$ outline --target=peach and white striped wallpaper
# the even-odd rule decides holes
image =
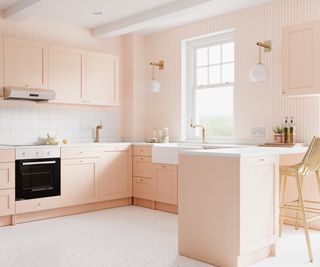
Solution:
[[[303,141],[309,141],[313,135],[320,134],[320,97],[282,97],[281,92],[281,31],[283,26],[320,19],[320,0],[276,0],[268,3],[244,10],[204,20],[147,36],[146,41],[147,60],[154,60],[165,59],[165,71],[155,73],[161,82],[162,88],[160,94],[147,94],[147,118],[146,122],[147,136],[152,136],[152,128],[156,126],[169,127],[171,138],[179,140],[181,136],[181,110],[182,106],[181,95],[181,42],[186,39],[235,28],[236,38],[236,59],[235,106],[235,142],[254,143],[272,139],[272,127],[283,122],[285,115],[294,116],[297,127],[297,139]],[[269,80],[259,83],[254,83],[249,80],[248,74],[249,70],[257,61],[257,54],[256,41],[272,40],[273,46],[272,52],[263,55],[263,59],[271,71],[271,76]],[[265,138],[256,139],[251,136],[251,127],[263,127],[267,130]]]

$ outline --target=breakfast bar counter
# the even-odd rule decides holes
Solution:
[[[275,247],[278,237],[278,223],[279,213],[278,209],[279,187],[279,162],[283,164],[300,162],[308,147],[282,148],[250,147],[237,148],[181,151],[179,155],[179,177],[178,181],[179,195],[179,254],[218,266],[229,267],[241,267],[275,254]]]

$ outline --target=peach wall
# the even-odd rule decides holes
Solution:
[[[165,71],[156,72],[156,76],[160,81],[162,86],[160,94],[147,94],[146,122],[147,136],[151,136],[153,126],[168,126],[172,139],[180,139],[181,135],[181,40],[234,28],[236,32],[236,71],[235,94],[235,140],[241,142],[260,142],[264,140],[252,138],[251,133],[251,127],[266,127],[266,140],[272,139],[272,127],[282,122],[286,114],[294,116],[297,126],[298,140],[308,141],[315,134],[320,134],[320,97],[298,97],[294,98],[282,97],[281,92],[281,28],[286,25],[296,24],[314,20],[320,19],[320,0],[277,0],[272,2],[244,10],[204,20],[147,36],[146,38],[147,60],[154,60],[165,59]],[[263,55],[263,59],[271,70],[271,79],[261,83],[252,83],[248,77],[249,69],[257,62],[257,54],[256,41],[272,39],[273,45],[272,53]],[[151,73],[147,72],[149,78]]]
[[[124,141],[144,141],[145,137],[145,124],[146,110],[145,106],[146,92],[146,68],[145,45],[145,40],[144,36],[137,34],[129,34],[124,37],[124,56],[125,60],[124,65],[124,92],[125,96],[124,101]]]
[[[123,101],[124,97],[122,87],[123,73],[122,69],[123,53],[123,37],[117,37],[106,39],[93,37],[90,31],[85,29],[68,24],[62,23],[55,21],[36,18],[31,18],[24,20],[6,20],[0,17],[0,36],[5,36],[13,38],[22,39],[39,42],[43,42],[55,45],[57,45],[108,53],[118,55],[120,56],[120,103],[118,107],[104,108],[78,107],[82,112],[93,109],[97,112],[101,111],[101,113],[109,111],[116,113],[117,120],[116,124],[117,130],[117,138],[121,139],[123,135]],[[1,84],[3,73],[0,68],[0,86]],[[107,131],[108,126],[106,125],[104,131]],[[54,106],[50,104],[51,109]],[[0,61],[2,61],[1,56]]]

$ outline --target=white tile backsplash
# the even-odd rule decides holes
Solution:
[[[18,145],[33,144],[39,144],[46,138],[47,132],[51,135],[56,135],[59,140],[67,139],[71,142],[90,142],[94,141],[95,133],[95,128],[101,120],[104,126],[101,132],[101,141],[120,141],[117,131],[118,115],[116,111],[111,109],[67,106],[63,106],[46,104],[42,104],[26,101],[12,101],[0,100],[0,144],[14,144]]]

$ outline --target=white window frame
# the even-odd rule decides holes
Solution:
[[[187,58],[186,62],[187,66],[186,67],[187,74],[186,83],[187,81],[186,88],[187,89],[186,96],[187,101],[186,105],[187,117],[186,128],[187,140],[198,140],[202,138],[196,135],[196,130],[190,127],[190,120],[191,118],[195,124],[195,104],[196,98],[195,96],[196,90],[217,88],[233,86],[233,132],[232,136],[227,136],[207,137],[207,140],[229,140],[234,138],[235,114],[234,92],[235,88],[235,82],[230,82],[208,85],[196,86],[196,69],[195,65],[196,59],[196,49],[203,47],[214,46],[212,45],[231,42],[235,42],[235,36],[234,31],[229,31],[231,32],[216,34],[212,36],[193,40],[187,42],[186,53]],[[233,62],[235,63],[235,59]]]

